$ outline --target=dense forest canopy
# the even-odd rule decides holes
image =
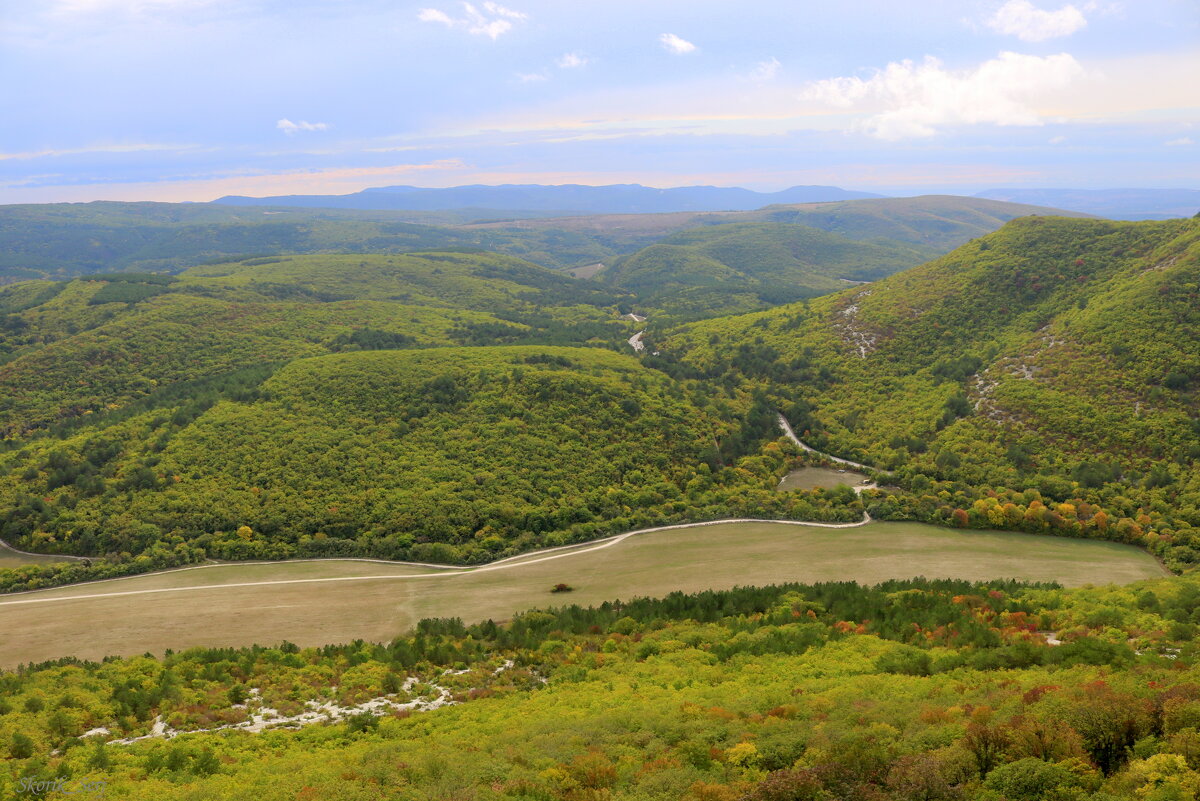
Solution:
[[[842,290],[849,284],[877,279],[920,263],[938,254],[935,248],[902,244],[857,241],[798,223],[732,223],[685,230],[618,260],[601,275],[601,281],[637,294],[641,306],[651,310],[661,323],[662,313],[685,318],[707,317],[719,312],[727,314],[767,307]]]

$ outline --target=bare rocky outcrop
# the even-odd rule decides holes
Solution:
[[[221,731],[240,731],[258,733],[270,729],[296,729],[311,725],[336,723],[365,714],[376,716],[398,712],[425,712],[456,704],[452,690],[436,681],[426,681],[411,675],[403,683],[398,693],[374,698],[358,704],[343,706],[330,700],[313,699],[305,702],[305,710],[297,714],[284,716],[276,709],[262,705],[260,688],[251,688],[246,702],[232,707],[249,712],[247,720],[215,727],[196,729],[175,729],[165,722],[161,715],[156,717],[148,734],[107,741],[107,745],[126,745],[150,739],[170,739],[185,734]],[[493,678],[514,667],[513,660],[506,660],[490,674]],[[442,677],[469,674],[471,669],[459,670],[447,669],[441,673]],[[87,732],[84,737],[109,735],[109,729],[101,727]],[[428,688],[416,696],[411,695],[418,686]],[[538,677],[543,684],[547,680]]]
[[[832,326],[844,342],[856,349],[860,357],[864,359],[876,349],[878,338],[877,334],[869,330],[862,322],[859,316],[860,307],[857,301],[871,294],[871,290],[864,290],[854,296],[854,301],[836,313],[832,322]]]

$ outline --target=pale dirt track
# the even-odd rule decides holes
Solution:
[[[818,456],[829,461],[862,470],[878,473],[887,473],[874,467],[853,461],[829,455],[813,448],[798,438],[787,419],[781,413],[776,416],[780,427],[788,438],[795,444],[803,450]]]
[[[585,554],[612,547],[633,536],[663,531],[716,525],[746,523],[764,523],[835,529],[855,528],[873,522],[865,512],[863,519],[852,523],[831,523],[743,518],[669,525],[631,531],[587,545],[569,545],[512,557],[483,566],[457,569],[443,565],[420,563],[401,563],[415,567],[420,566],[439,570],[439,572],[384,575],[345,576],[196,585],[94,593],[62,595],[63,590],[89,585],[75,585],[11,594],[16,599],[0,601],[0,607],[145,595],[281,585],[312,584],[363,581],[437,579],[472,573],[483,573],[521,568],[540,563]],[[239,563],[182,568],[141,575],[158,576],[201,569],[238,567]],[[306,560],[244,563],[248,565],[287,565]],[[92,583],[97,584],[129,581],[129,576]],[[390,564],[381,560],[370,560],[377,564]],[[328,560],[333,561],[368,561],[364,560]]]

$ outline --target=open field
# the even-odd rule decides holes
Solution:
[[[605,548],[587,544],[550,554],[531,554],[480,569],[457,571],[350,560],[212,566],[0,597],[0,668],[69,655],[93,659],[199,645],[234,646],[288,640],[304,646],[361,639],[386,641],[425,617],[458,616],[467,621],[505,618],[516,610],[567,603],[591,604],[614,599],[789,581],[856,580],[863,583],[917,576],[975,579],[1008,578],[1061,582],[1065,585],[1130,582],[1165,575],[1152,556],[1131,547],[1102,542],[1007,533],[948,530],[915,523],[875,523],[852,529],[825,529],[769,523],[731,523],[663,531],[631,537]],[[548,588],[562,581],[576,588],[570,595],[552,595]]]
[[[869,480],[868,475],[850,470],[840,470],[822,467],[803,467],[791,471],[784,477],[776,488],[779,491],[821,488],[831,489],[841,485],[856,486]]]

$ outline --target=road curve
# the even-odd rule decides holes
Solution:
[[[88,561],[90,557],[83,557],[71,555],[57,554],[48,554],[29,552],[17,549],[0,538],[0,551],[7,551],[22,556],[52,559],[58,559],[64,561]]]
[[[780,427],[791,441],[803,450],[821,457],[829,461],[855,468],[876,473],[888,473],[884,471],[872,466],[841,458],[816,450],[798,438],[790,424],[781,412],[776,415]]]

